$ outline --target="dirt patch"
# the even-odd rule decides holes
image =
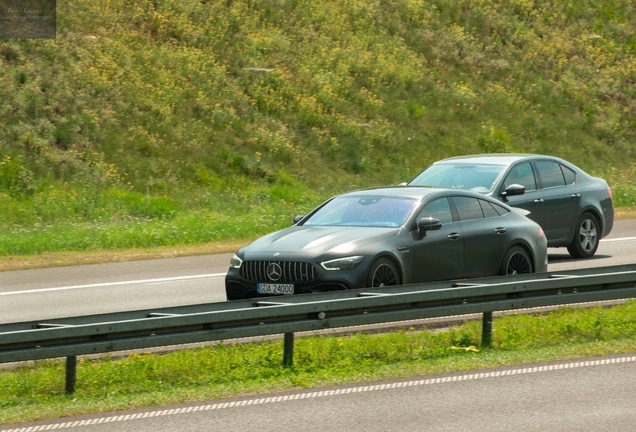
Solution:
[[[631,219],[635,219],[636,217],[636,208],[617,208],[619,209],[615,209],[615,219],[618,220]]]
[[[162,247],[115,250],[103,250],[79,252],[69,252],[47,253],[30,256],[16,256],[0,257],[0,271],[5,271],[77,265],[140,260],[200,255],[235,252],[242,246],[250,242],[251,240],[223,243],[210,243],[191,245],[161,246]]]

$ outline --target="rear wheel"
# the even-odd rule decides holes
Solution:
[[[533,273],[533,268],[531,260],[526,251],[521,246],[513,246],[506,254],[501,264],[499,274],[502,275],[512,275],[529,273]]]
[[[579,219],[577,223],[574,237],[571,244],[566,248],[572,257],[577,258],[588,258],[594,255],[599,245],[599,225],[595,217],[589,213],[584,213]]]
[[[392,261],[386,258],[380,258],[374,262],[370,269],[367,284],[370,287],[381,287],[395,285],[400,285],[400,280],[398,272]]]

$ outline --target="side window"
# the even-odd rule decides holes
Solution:
[[[576,176],[574,171],[567,167],[563,165],[561,165],[561,167],[565,180],[566,185],[571,185],[575,183]]]
[[[453,201],[458,212],[460,221],[475,219],[483,219],[484,217],[479,200],[475,198],[463,197],[452,197]]]
[[[492,205],[490,202],[483,200],[479,200],[483,213],[485,218],[499,217],[500,215]]]
[[[500,216],[503,216],[509,213],[509,210],[504,207],[503,206],[491,203],[490,203],[494,209],[498,212]]]
[[[439,220],[442,224],[453,223],[451,209],[447,198],[440,198],[429,203],[424,207],[417,219],[426,218],[431,217]]]
[[[504,182],[504,189],[513,184],[519,184],[525,187],[526,191],[532,191],[537,189],[536,184],[534,173],[531,163],[527,162],[514,166],[508,174]]]
[[[539,176],[541,180],[541,184],[543,188],[548,188],[562,186],[566,185],[563,173],[561,170],[560,166],[557,162],[547,161],[537,161],[536,164]]]

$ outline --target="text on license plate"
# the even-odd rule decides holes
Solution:
[[[263,294],[294,294],[294,284],[266,284],[262,283],[257,285],[257,292]]]

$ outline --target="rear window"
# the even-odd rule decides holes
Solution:
[[[508,214],[509,212],[509,210],[502,206],[494,203],[490,203],[493,208],[502,216]]]
[[[499,212],[496,210],[490,202],[483,200],[479,200],[485,218],[498,217],[500,216]]]
[[[575,172],[569,168],[561,164],[561,168],[565,179],[566,185],[571,185],[575,183],[576,177]]]

